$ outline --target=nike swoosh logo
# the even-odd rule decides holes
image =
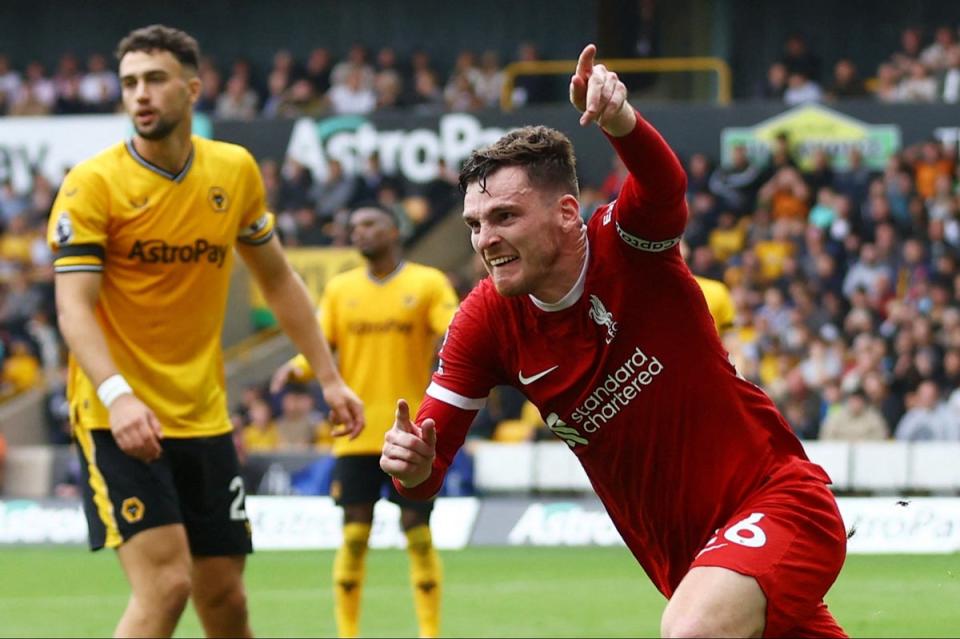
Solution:
[[[522,371],[518,371],[519,382],[520,381],[522,385],[528,385],[542,378],[550,373],[559,367],[559,364],[554,366],[529,377],[525,377],[522,373]]]

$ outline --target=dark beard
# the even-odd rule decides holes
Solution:
[[[136,132],[143,139],[154,141],[161,140],[169,136],[176,127],[178,123],[162,119],[158,119],[153,129],[144,131],[135,125]]]

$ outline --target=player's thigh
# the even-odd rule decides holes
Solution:
[[[663,637],[711,636],[716,637],[761,637],[765,622],[766,598],[756,579],[725,568],[709,566],[692,568],[685,576],[675,591],[664,612],[661,623],[661,633]]]
[[[185,598],[190,592],[192,563],[185,531],[181,524],[172,524],[152,528],[143,531],[130,539],[117,549],[117,554],[134,594],[146,598]]]
[[[109,430],[97,430],[77,429],[76,433],[82,473],[84,509],[88,524],[90,548],[96,550],[104,547],[117,548],[131,541],[139,533],[158,527],[182,523],[182,515],[169,459],[165,454],[152,463],[146,463],[127,454],[120,449]]]
[[[338,506],[347,508],[353,505],[366,505],[373,504],[380,499],[386,483],[385,474],[379,467],[379,455],[343,455],[336,458],[333,473],[330,490],[330,495]]]
[[[773,476],[766,487],[744,504],[699,552],[690,569],[708,566],[724,568],[756,580],[766,598],[765,636],[792,636],[803,628],[822,606],[824,596],[837,577],[845,559],[846,533],[833,496],[826,484],[789,469],[784,476]]]
[[[195,556],[237,556],[252,553],[251,526],[245,510],[245,489],[232,436],[228,433],[220,436],[172,440],[167,440],[164,445],[165,455],[169,457],[191,552]]]

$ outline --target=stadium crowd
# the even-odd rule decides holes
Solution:
[[[454,59],[436,62],[424,48],[403,55],[390,45],[375,51],[356,43],[339,59],[327,48],[317,47],[300,59],[287,49],[277,51],[267,69],[241,58],[224,65],[206,56],[199,71],[204,87],[196,111],[224,119],[244,119],[369,113],[398,107],[419,112],[468,111],[499,107],[504,78],[503,65],[499,52],[463,50]],[[960,102],[960,45],[955,28],[943,25],[927,35],[914,26],[902,30],[899,47],[866,78],[849,58],[834,60],[832,73],[828,78],[819,55],[810,49],[804,36],[794,34],[786,40],[782,57],[769,65],[765,80],[755,87],[752,98],[782,100],[789,105],[837,99],[873,97],[881,102]],[[0,115],[41,115],[115,112],[119,107],[119,83],[110,60],[104,53],[92,53],[83,63],[75,53],[62,54],[52,75],[40,60],[25,61],[20,68],[13,65],[9,52],[0,51]],[[514,105],[540,103],[563,98],[549,78],[538,76],[519,76],[512,95]],[[524,42],[518,46],[515,61],[534,61],[540,58],[535,44]]]
[[[715,159],[698,152],[686,158],[690,219],[686,237],[693,272],[728,284],[736,306],[736,324],[722,337],[740,373],[770,393],[800,438],[851,439],[960,440],[960,173],[955,150],[930,141],[900,151],[878,173],[868,169],[855,149],[846,159],[816,153],[810,166],[799,166],[790,153],[790,139],[781,138],[765,166],[752,163],[743,149],[736,149],[729,165],[715,166]],[[314,50],[301,66],[288,51],[278,52],[261,88],[249,63],[236,61],[223,82],[220,70],[209,60],[202,67],[205,91],[200,108],[218,117],[290,116],[331,112],[354,113],[389,107],[466,110],[496,104],[503,73],[495,54],[460,54],[445,84],[425,52],[415,52],[404,65],[391,48],[380,49],[372,63],[358,44],[338,63],[323,49]],[[45,387],[52,442],[68,442],[63,386],[65,351],[56,326],[53,301],[51,257],[44,235],[57,186],[38,172],[27,192],[17,192],[10,181],[0,184],[0,401],[28,388]],[[285,244],[292,246],[345,246],[349,240],[346,219],[352,205],[373,199],[395,211],[409,243],[458,203],[457,167],[443,167],[437,179],[418,189],[384,173],[375,154],[357,176],[347,176],[334,160],[323,183],[292,158],[260,161],[269,201]],[[53,78],[37,63],[28,64],[22,77],[0,54],[0,112],[46,114],[115,110],[118,86],[105,56],[92,55],[84,71],[75,56],[65,54]],[[902,49],[881,65],[872,90],[880,101],[960,99],[960,47],[952,30],[940,27],[929,44],[913,28],[903,31]],[[265,388],[251,388],[233,412],[239,440],[248,451],[327,446],[330,436],[317,395],[300,388],[273,398],[266,392]],[[800,91],[799,76],[808,84],[819,79],[820,62],[799,37],[791,37],[773,76],[786,75],[780,91],[758,92],[758,96],[795,102],[795,95],[854,97],[868,91],[846,60],[837,62],[837,79],[825,89]],[[473,429],[476,436],[513,440],[548,436],[536,413],[512,389],[498,389]],[[625,173],[616,163],[603,183],[581,185],[584,213],[614,198]],[[473,262],[449,276],[464,295],[484,272]],[[548,99],[535,84],[520,85],[528,103]],[[520,57],[534,60],[537,51],[525,44]],[[920,78],[936,90],[917,90]]]

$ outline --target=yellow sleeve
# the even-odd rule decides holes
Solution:
[[[721,334],[730,329],[733,328],[735,319],[735,306],[730,291],[725,285],[721,284],[717,289],[717,305],[715,319],[718,329]]]
[[[54,203],[48,225],[47,241],[54,253],[54,268],[57,273],[82,271],[101,272],[104,264],[109,212],[109,195],[107,185],[101,176],[81,165],[73,169],[66,177]]]
[[[306,358],[303,354],[298,354],[288,362],[292,369],[289,377],[294,381],[302,383],[307,383],[313,379],[314,374],[310,365]]]
[[[437,336],[444,335],[458,307],[458,299],[455,291],[448,278],[441,272],[437,271],[429,313],[429,320],[432,332]]]
[[[266,210],[266,200],[264,184],[257,164],[253,157],[244,149],[244,161],[241,169],[245,175],[242,183],[246,185],[238,235],[238,240],[246,244],[257,245],[268,242],[273,236],[275,223],[274,215]]]

